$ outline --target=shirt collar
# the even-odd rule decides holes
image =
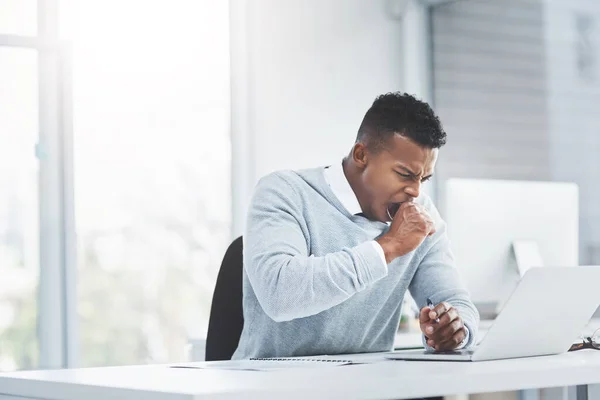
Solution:
[[[342,162],[337,162],[326,168],[325,167],[324,173],[325,179],[329,185],[334,194],[337,198],[350,214],[355,215],[363,212],[357,198],[344,173]]]

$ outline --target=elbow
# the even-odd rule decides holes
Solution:
[[[267,314],[272,320],[278,323],[290,321],[294,320],[295,318],[291,316],[284,314]]]
[[[306,299],[300,298],[290,293],[290,291],[275,290],[263,294],[262,296],[258,296],[259,303],[266,315],[275,322],[286,322],[305,317],[311,315]]]
[[[285,268],[294,269],[288,266],[293,259],[287,258],[281,264],[275,263],[268,265],[261,265],[261,269],[271,271],[271,274],[260,274],[257,278],[258,285],[253,285],[254,292],[263,311],[269,318],[276,322],[285,322],[300,318],[307,316],[303,307],[306,303],[304,296],[299,294],[305,290],[299,290],[299,285],[297,281],[288,277],[282,272]]]
[[[262,305],[263,310],[267,316],[271,319],[276,322],[284,322],[291,321],[295,319],[302,317],[298,315],[298,311],[289,306],[282,305],[282,303],[278,301],[271,301],[266,304]]]

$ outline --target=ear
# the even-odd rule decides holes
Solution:
[[[368,151],[364,143],[358,142],[354,146],[352,150],[352,158],[357,167],[363,169],[367,166],[368,162]]]

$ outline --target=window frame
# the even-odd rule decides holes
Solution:
[[[76,266],[73,203],[72,124],[70,78],[70,49],[68,43],[58,40],[58,0],[38,0],[37,20],[38,32],[36,36],[26,36],[10,34],[0,34],[0,46],[36,50],[38,58],[38,108],[39,128],[37,145],[30,150],[35,153],[39,163],[38,201],[39,207],[39,279],[37,291],[37,338],[39,346],[38,369],[69,368],[77,365],[76,348],[77,344],[76,303]]]

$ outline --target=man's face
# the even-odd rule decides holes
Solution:
[[[359,182],[359,200],[364,212],[369,219],[385,222],[391,221],[390,215],[393,217],[400,206],[403,202],[410,201],[420,195],[422,183],[431,178],[437,159],[438,149],[423,148],[407,138],[395,133],[377,152],[372,152],[361,143],[355,145],[352,155],[361,171]]]

